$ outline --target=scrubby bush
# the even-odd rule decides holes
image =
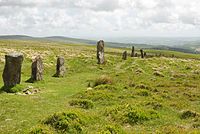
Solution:
[[[138,68],[135,72],[137,73],[135,74],[140,74],[145,73],[143,72],[145,71],[140,68]]]
[[[49,128],[50,127],[43,125],[39,125],[41,126],[37,126],[31,129],[30,134],[51,134],[56,133],[54,131]]]
[[[130,86],[128,87],[135,87],[136,86],[135,82],[131,81],[131,83],[130,81],[128,85]]]
[[[106,75],[103,75],[101,76],[95,80],[94,85],[95,87],[99,85],[112,84],[113,82],[112,78]]]
[[[143,89],[152,90],[152,88],[151,87],[144,84],[139,84],[134,87],[137,89]]]
[[[157,110],[162,108],[164,106],[162,104],[158,102],[152,101],[153,102],[149,102],[145,105],[150,106],[152,106],[154,110]]]
[[[82,133],[83,129],[82,126],[84,125],[84,121],[82,120],[80,115],[78,113],[72,112],[64,112],[60,113],[57,113],[51,116],[44,121],[44,124],[48,125],[52,127],[56,130],[61,133]]]
[[[163,76],[165,75],[160,72],[159,71],[155,71],[153,74],[153,75],[161,77],[165,77]]]
[[[90,109],[94,107],[94,103],[90,100],[72,100],[69,102],[70,106],[76,106],[86,109]]]
[[[199,116],[199,114],[197,112],[189,110],[185,110],[187,111],[183,111],[181,114],[181,119],[185,119],[192,118]]]
[[[125,113],[126,118],[126,122],[130,124],[134,124],[144,121],[149,120],[149,117],[148,119],[147,114],[146,116],[144,112],[139,112],[135,110],[134,110],[132,111],[131,111],[126,114]]]
[[[149,96],[149,92],[146,90],[142,90],[137,93],[137,94],[141,96]]]
[[[136,108],[130,105],[123,105],[121,106],[115,107],[111,109],[106,109],[105,114],[107,117],[111,117],[111,120],[112,118],[115,122],[126,123],[127,123],[131,125],[143,123],[145,121],[147,121],[155,118],[159,118],[159,116],[157,112],[151,109]]]
[[[74,97],[81,99],[86,99],[94,101],[100,101],[107,100],[111,100],[115,97],[114,93],[110,92],[107,90],[90,90],[86,91],[76,94]]]
[[[200,129],[200,123],[195,123],[192,125],[193,127],[194,128]]]
[[[123,134],[124,132],[120,126],[117,126],[107,125],[103,131],[102,130],[101,134]]]
[[[152,110],[147,111],[139,109],[135,109],[131,110],[127,113],[125,114],[126,118],[125,122],[126,121],[128,123],[133,125],[134,124],[138,124],[143,122],[146,121],[156,118],[157,118],[159,117],[156,111]]]

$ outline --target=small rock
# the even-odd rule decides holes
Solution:
[[[94,89],[90,87],[88,88],[87,89],[87,90],[91,90]]]
[[[33,93],[28,90],[29,91],[25,92],[25,94],[30,95]]]

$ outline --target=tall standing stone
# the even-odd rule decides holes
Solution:
[[[36,81],[40,81],[43,80],[43,64],[42,60],[40,56],[37,56],[33,62],[32,65],[32,69],[31,80],[32,82]]]
[[[144,58],[144,54],[142,49],[140,49],[141,54],[141,58]]]
[[[4,85],[4,87],[12,87],[16,85],[16,84],[20,84],[21,78],[21,69],[23,61],[23,54],[14,52],[12,53],[8,53],[10,54],[5,55],[5,65],[2,77],[3,77]]]
[[[105,41],[101,40],[97,42],[97,56],[98,64],[104,64],[105,63],[104,54],[104,42]]]
[[[64,65],[64,58],[59,56],[57,59],[56,72],[55,76],[58,77],[64,77],[66,70],[65,66]]]
[[[135,49],[133,45],[132,48],[131,57],[134,57],[135,55]]]
[[[127,51],[124,51],[122,55],[122,59],[125,60],[127,60]]]

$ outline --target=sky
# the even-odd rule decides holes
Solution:
[[[191,37],[200,35],[200,0],[0,0],[0,35],[8,35],[19,34],[39,37],[44,36],[63,36],[85,38],[109,38],[146,36],[165,37],[181,37],[186,36]]]

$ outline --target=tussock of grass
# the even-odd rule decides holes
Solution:
[[[142,91],[138,91],[137,94],[137,95],[144,96],[149,96],[150,94],[148,90],[140,90]]]
[[[158,110],[164,107],[163,106],[161,103],[154,101],[150,101],[152,102],[149,102],[145,105],[147,106],[151,106],[154,110]]]
[[[194,111],[188,110],[184,111],[181,113],[181,119],[185,119],[199,117],[200,115],[200,114]]]
[[[105,113],[105,114],[107,117],[111,117],[112,120],[116,122],[116,121],[122,123],[127,123],[131,125],[138,124],[140,124],[144,122],[145,121],[151,120],[157,118],[159,118],[159,114],[155,111],[150,109],[144,109],[136,107],[129,105],[121,105],[123,106],[118,106],[111,109],[107,109]]]
[[[165,75],[160,72],[159,71],[155,71],[153,74],[153,75],[161,77],[165,77],[163,76]]]
[[[120,126],[114,125],[116,126],[112,125],[107,125],[104,130],[99,133],[104,134],[125,134],[125,133]]]
[[[137,89],[141,89],[152,90],[152,87],[149,86],[144,84],[139,84],[134,87]]]
[[[79,114],[75,112],[63,112],[61,113],[56,113],[48,118],[44,121],[44,124],[48,125],[55,129],[57,132],[64,133],[82,133],[83,129],[84,121],[80,114]]]
[[[52,134],[56,133],[53,129],[46,125],[38,125],[38,126],[31,128],[30,134]]]
[[[86,99],[94,101],[104,101],[102,100],[106,101],[111,100],[115,97],[115,94],[110,92],[106,90],[90,90],[83,92],[79,93],[74,96],[76,98],[82,99]]]
[[[108,84],[112,84],[113,82],[112,78],[106,75],[103,75],[101,76],[95,80],[94,85],[95,86]]]
[[[69,101],[70,106],[75,106],[86,109],[90,109],[94,107],[94,103],[92,101],[88,100],[73,100]]]

